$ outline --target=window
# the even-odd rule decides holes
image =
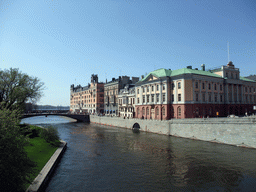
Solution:
[[[143,86],[143,94],[145,92],[145,88]]]
[[[137,108],[137,109],[137,113],[139,116],[140,112],[139,108]]]
[[[178,94],[178,101],[181,101],[181,94]]]
[[[137,94],[139,94],[139,89],[137,89]]]
[[[149,108],[146,109],[146,114],[149,115]]]
[[[159,102],[159,94],[157,94],[156,97],[156,102]]]
[[[238,75],[236,73],[235,75],[236,79],[238,79]]]
[[[198,93],[196,93],[196,101],[200,100],[198,98]]]
[[[217,86],[218,85],[214,84],[214,90],[217,90]]]
[[[159,108],[157,108],[156,111],[157,115],[159,115]]]
[[[151,87],[152,91],[154,91],[154,86]]]
[[[233,73],[231,73],[231,79],[233,79]]]
[[[222,92],[222,85],[220,85],[220,89]]]
[[[172,102],[174,102],[174,94],[172,94]]]
[[[181,107],[178,107],[178,115],[180,118],[181,114]]]
[[[137,103],[139,103],[139,98],[137,98]]]
[[[215,102],[217,102],[217,94],[215,94]]]
[[[249,89],[249,92],[251,92],[251,86]]]
[[[198,89],[198,82],[195,82],[195,88]]]
[[[145,95],[143,95],[143,103],[145,103]]]
[[[226,71],[226,76],[228,79],[228,73]]]
[[[147,102],[149,102],[149,95],[147,95]]]
[[[211,94],[209,94],[209,98],[208,101],[211,102]]]
[[[152,93],[151,98],[151,102],[154,102],[154,95]]]
[[[163,94],[163,102],[165,102],[165,94]]]
[[[157,85],[157,92],[159,89],[159,85]]]
[[[162,115],[165,116],[165,108],[163,106],[162,111]]]
[[[147,92],[149,92],[149,86],[147,86]]]
[[[203,102],[205,102],[205,92],[204,94],[203,92],[202,97]]]
[[[142,114],[144,117],[145,113],[145,108],[143,106],[142,110]]]
[[[220,102],[223,102],[223,97],[224,96],[220,95]]]
[[[173,84],[172,82],[172,90],[174,90],[175,86],[174,82]]]
[[[202,89],[205,89],[205,85],[206,84],[202,83]]]
[[[210,91],[211,89],[211,84],[209,82],[209,87],[208,87]]]
[[[178,89],[181,89],[181,84],[182,83],[178,82]]]
[[[245,87],[245,92],[247,92],[247,87]]]
[[[163,90],[165,90],[165,85],[163,85]]]

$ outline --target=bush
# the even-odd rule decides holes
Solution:
[[[47,142],[55,146],[59,145],[59,138],[60,140],[59,135],[57,129],[52,126],[50,126],[46,128],[41,130],[40,135],[40,136],[46,140],[46,142]]]
[[[37,165],[28,158],[27,154],[24,149],[25,144],[26,144],[24,136],[20,134],[20,130],[18,125],[20,121],[17,114],[17,111],[11,111],[3,108],[0,112],[0,174],[0,191],[25,191],[25,185],[29,182],[28,178],[30,174],[34,172],[33,168]]]

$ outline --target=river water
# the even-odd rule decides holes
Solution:
[[[57,128],[61,139],[67,142],[68,147],[54,173],[45,191],[59,192],[64,191],[153,191],[244,191],[248,192],[252,191],[256,191],[256,150],[212,143],[143,132],[133,134],[132,130],[86,123],[75,123],[66,118],[54,116],[46,117],[35,117],[22,120],[22,122],[46,126],[50,124]]]

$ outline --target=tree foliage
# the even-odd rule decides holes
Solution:
[[[0,180],[1,182],[0,187],[0,191],[24,191],[25,185],[29,182],[28,177],[33,171],[33,167],[37,166],[27,157],[27,154],[24,149],[26,142],[23,135],[20,134],[19,126],[18,125],[20,121],[20,112],[17,110],[2,109],[0,112],[0,174]]]
[[[31,77],[19,71],[20,70],[15,68],[11,68],[8,70],[0,70],[0,102],[4,108],[9,109],[15,109],[20,108],[25,105],[24,104],[25,102],[29,102],[34,103],[42,96],[42,91],[44,88],[44,83],[42,83],[39,79],[35,77]]]

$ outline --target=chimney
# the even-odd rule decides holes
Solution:
[[[204,71],[205,71],[205,64],[202,64],[201,66],[201,70]]]
[[[144,75],[141,75],[141,79],[145,78],[144,77]]]

